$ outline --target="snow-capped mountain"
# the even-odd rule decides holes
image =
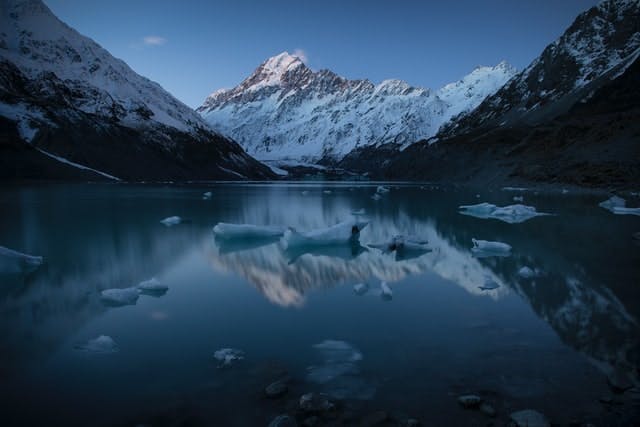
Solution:
[[[494,94],[488,97],[473,111],[444,126],[443,135],[449,136],[488,126],[512,125],[517,123],[536,124],[553,118],[566,112],[578,102],[587,100],[599,88],[622,74],[640,56],[640,0],[604,0],[596,6],[580,14],[559,39],[547,46],[538,58]]]
[[[219,90],[210,95],[197,110],[216,130],[237,140],[251,155],[264,160],[290,159],[316,161],[321,159],[338,160],[356,148],[391,143],[401,146],[435,135],[441,125],[460,113],[474,108],[487,96],[493,93],[515,74],[515,70],[504,62],[494,67],[479,67],[460,81],[448,85],[437,91],[411,86],[400,80],[386,80],[376,85],[367,80],[348,80],[328,70],[312,71],[297,57],[284,52],[263,62],[254,73],[233,89]]]
[[[233,142],[215,133],[198,114],[172,96],[156,83],[139,75],[92,40],[83,36],[59,20],[41,0],[0,0],[0,115],[15,125],[20,139],[29,143],[40,152],[71,165],[86,166],[85,170],[100,169],[104,176],[143,177],[142,170],[146,165],[140,165],[140,172],[123,167],[120,157],[129,158],[127,151],[147,153],[139,159],[157,167],[151,177],[201,176],[215,178],[253,174],[247,166],[254,167],[256,176],[265,171],[263,167],[251,159]],[[86,135],[78,136],[77,144],[61,143],[57,134],[81,127]],[[189,169],[190,159],[198,150],[211,156],[209,165],[201,158],[192,175]],[[108,151],[111,159],[96,155]],[[166,163],[184,163],[178,166]]]

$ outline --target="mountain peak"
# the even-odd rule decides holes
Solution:
[[[268,59],[262,63],[261,68],[278,74],[282,74],[288,70],[304,64],[302,60],[299,56],[289,54],[287,51],[285,51]]]

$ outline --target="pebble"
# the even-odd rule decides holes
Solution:
[[[517,427],[550,427],[550,424],[546,417],[538,411],[528,409],[526,410],[518,411],[511,414],[510,417]]]
[[[468,395],[463,395],[458,397],[458,401],[464,408],[469,409],[478,407],[482,402],[482,398],[476,395],[470,395],[472,394]]]

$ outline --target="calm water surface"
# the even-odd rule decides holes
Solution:
[[[382,409],[397,423],[413,417],[428,425],[506,425],[513,410],[536,409],[561,426],[576,421],[625,426],[638,420],[638,389],[613,396],[606,377],[616,369],[637,382],[640,357],[640,247],[631,236],[640,229],[639,217],[614,215],[598,206],[604,195],[447,189],[416,185],[396,186],[376,202],[372,184],[313,184],[152,186],[136,185],[55,185],[0,188],[0,245],[45,258],[45,263],[32,274],[0,273],[0,402],[2,425],[266,425],[279,413],[297,414],[297,398],[310,391],[325,393],[339,405],[331,424],[359,425],[362,417]],[[211,229],[218,222],[289,226],[301,231],[326,227],[349,218],[353,210],[364,208],[370,223],[360,234],[360,245],[285,250],[279,241],[219,243]],[[524,195],[524,203],[554,214],[515,224],[460,215],[457,206],[485,201],[499,205],[512,204],[514,195]],[[102,289],[131,287],[154,276],[170,288],[164,295],[141,295],[134,306],[110,307],[99,299]],[[370,247],[399,234],[414,235],[428,240],[431,251],[404,258]],[[471,252],[472,238],[505,242],[514,247],[510,256],[478,258]],[[460,406],[456,397],[466,393],[477,393],[498,410],[496,419]],[[97,355],[77,348],[102,334],[114,338],[118,352]],[[213,352],[228,347],[243,350],[245,358],[223,369]],[[264,397],[264,386],[286,377],[289,393],[275,400]],[[190,221],[166,228],[159,220],[176,214]],[[394,292],[391,300],[380,297],[380,281],[387,281]],[[536,278],[522,278],[517,274],[523,265],[540,271]],[[358,296],[352,286],[367,283],[370,291]],[[598,402],[602,396],[615,399],[615,405]],[[499,285],[495,290],[479,289],[488,282]],[[204,191],[212,191],[211,201],[201,199]]]

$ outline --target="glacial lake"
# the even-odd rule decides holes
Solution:
[[[320,414],[316,425],[355,425],[388,417],[381,425],[404,425],[412,417],[425,425],[507,425],[511,413],[528,408],[541,412],[553,423],[591,422],[597,425],[630,425],[639,418],[638,388],[615,394],[607,379],[612,373],[637,382],[640,357],[640,245],[632,236],[640,230],[640,216],[614,214],[598,206],[608,194],[550,191],[448,188],[427,185],[386,184],[390,191],[373,200],[377,184],[344,183],[162,185],[88,184],[6,185],[0,189],[0,246],[45,258],[34,272],[16,272],[6,267],[0,274],[0,424],[4,426],[39,425],[171,425],[265,426],[281,413],[296,417],[299,425],[311,416],[299,409],[299,398],[306,393],[320,393],[336,406]],[[352,211],[363,209],[368,223],[355,244],[284,248],[280,240],[214,239],[213,228],[218,222],[284,226],[300,231],[321,229],[352,218]],[[524,203],[551,214],[516,223],[459,214],[458,206],[486,202],[504,207],[520,195]],[[154,277],[169,290],[140,294],[133,305],[114,306],[101,299],[101,290],[132,287]],[[428,242],[428,250],[405,254],[379,247],[399,234]],[[512,246],[506,256],[482,256],[472,251],[472,239],[502,242]],[[496,417],[459,405],[458,396],[475,393],[496,410]],[[111,338],[116,345],[102,352],[87,348],[87,342],[103,335]],[[213,354],[225,348],[242,350],[242,360],[217,360]],[[265,397],[265,386],[280,380],[288,386],[283,396]],[[178,215],[184,220],[175,226],[163,226],[161,219]],[[640,198],[628,197],[629,206],[640,206]],[[393,295],[380,290],[384,280]],[[534,274],[523,278],[524,265]]]

